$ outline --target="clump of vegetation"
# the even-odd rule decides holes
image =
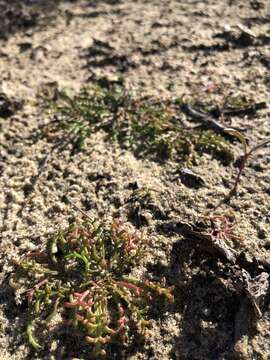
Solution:
[[[94,357],[105,356],[108,345],[114,342],[125,343],[132,330],[143,335],[148,326],[147,311],[151,303],[160,300],[167,302],[173,302],[172,289],[163,287],[160,283],[153,282],[143,279],[139,280],[129,275],[131,270],[146,254],[145,240],[137,233],[131,233],[127,231],[119,220],[115,220],[110,224],[105,226],[93,221],[89,221],[79,225],[74,224],[63,230],[59,231],[48,240],[45,249],[27,253],[17,267],[16,272],[12,277],[10,282],[20,296],[24,295],[28,299],[29,315],[27,327],[27,333],[30,344],[37,350],[42,349],[36,331],[50,321],[57,313],[61,315],[63,320],[67,315],[70,327],[78,330],[86,343],[90,345]]]
[[[229,143],[220,135],[210,130],[204,130],[197,128],[188,128],[184,125],[180,115],[179,100],[159,100],[149,97],[139,97],[127,91],[122,87],[110,87],[93,86],[81,90],[79,94],[71,97],[65,93],[61,93],[58,102],[52,104],[55,117],[54,125],[56,130],[64,129],[75,146],[80,149],[84,144],[86,138],[100,130],[104,130],[110,138],[131,149],[139,155],[150,154],[161,160],[171,159],[191,161],[196,153],[208,152],[220,158],[226,162],[233,160],[233,154]]]

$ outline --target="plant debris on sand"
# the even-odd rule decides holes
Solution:
[[[266,312],[269,305],[269,293],[270,285],[269,280],[270,264],[269,260],[256,256],[251,256],[245,247],[245,240],[238,232],[237,223],[233,215],[224,214],[200,218],[195,223],[177,224],[168,224],[172,231],[183,235],[183,240],[175,243],[173,251],[174,260],[181,269],[181,284],[175,284],[183,294],[187,293],[190,297],[186,298],[187,308],[197,312],[198,304],[203,302],[206,306],[202,317],[206,320],[203,329],[192,311],[190,320],[187,313],[186,321],[192,321],[192,330],[188,329],[195,337],[194,341],[199,341],[204,344],[200,350],[204,354],[204,359],[211,346],[215,346],[215,352],[209,356],[209,359],[216,359],[220,357],[216,354],[222,354],[222,358],[246,358],[247,349],[247,336],[252,337],[257,330],[256,326]],[[228,333],[226,343],[219,339],[218,344],[212,342],[218,335],[218,327],[227,326]],[[211,322],[208,329],[212,332],[210,339],[205,331],[212,311]],[[204,290],[196,292],[196,288],[201,281],[209,286],[204,286]],[[196,275],[189,270],[191,266],[197,269]],[[194,298],[189,295],[194,292]],[[181,348],[182,335],[179,345]],[[201,299],[205,296],[206,300]],[[213,298],[209,299],[212,294]],[[215,326],[211,327],[214,322]]]

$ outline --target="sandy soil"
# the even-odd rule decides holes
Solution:
[[[43,160],[53,147],[53,143],[41,135],[41,128],[51,120],[42,107],[40,99],[44,95],[53,96],[55,89],[77,90],[82,86],[104,78],[114,81],[122,78],[127,87],[144,88],[145,92],[160,96],[190,96],[202,99],[210,98],[221,104],[227,96],[241,94],[258,101],[268,101],[270,81],[270,46],[255,41],[248,44],[228,43],[221,35],[228,26],[237,29],[239,23],[261,33],[269,29],[270,1],[226,0],[170,0],[26,1],[0,2],[0,20],[3,25],[0,34],[0,80],[1,92],[14,101],[10,113],[0,117],[0,150],[1,268],[2,288],[0,296],[1,311],[0,344],[2,359],[62,359],[81,358],[79,353],[62,353],[54,349],[36,356],[26,347],[23,332],[23,318],[25,310],[15,304],[12,293],[5,280],[12,268],[10,259],[27,249],[36,247],[50,233],[82,216],[65,202],[64,195],[68,195],[79,207],[96,217],[106,218],[119,216],[145,231],[152,251],[143,269],[157,279],[166,278],[168,283],[176,286],[176,301],[172,308],[155,317],[151,338],[144,345],[121,356],[130,359],[187,359],[191,360],[252,359],[270,359],[270,312],[269,303],[265,305],[262,317],[254,324],[243,331],[240,339],[235,339],[235,315],[237,311],[237,298],[224,287],[215,283],[201,267],[202,254],[194,249],[177,233],[163,230],[166,224],[191,221],[211,210],[230,189],[237,170],[233,165],[226,166],[207,155],[198,158],[192,170],[204,179],[204,186],[198,189],[187,188],[174,173],[182,164],[171,162],[163,164],[135,157],[133,153],[105,140],[103,133],[90,137],[84,150],[72,156],[70,147],[62,151],[52,151],[45,168],[40,172]],[[233,212],[239,222],[238,231],[245,240],[237,245],[252,255],[270,259],[269,217],[270,203],[270,148],[260,150],[250,161],[241,181],[238,196],[218,209],[218,213]],[[225,124],[249,128],[246,135],[252,145],[270,136],[269,109],[264,109],[251,118],[224,119]],[[153,188],[151,204],[132,204],[130,200],[134,183],[140,188]],[[134,216],[134,205],[144,220],[140,225]],[[239,155],[240,147],[235,145],[235,155]]]

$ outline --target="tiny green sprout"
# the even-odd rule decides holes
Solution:
[[[240,161],[239,170],[234,183],[233,187],[230,192],[230,196],[236,194],[238,185],[239,185],[240,179],[241,176],[249,158],[251,157],[251,155],[268,144],[270,143],[270,139],[267,139],[260,143],[254,146],[253,148],[249,149],[248,148],[247,142],[245,138],[241,132],[231,128],[226,128],[225,131],[229,134],[238,138],[242,145],[243,149],[243,154],[240,159]]]
[[[29,320],[28,324],[27,325],[27,329],[26,331],[29,342],[31,345],[35,350],[39,350],[43,348],[42,347],[38,342],[33,334],[33,330],[34,326],[33,325],[33,320]]]
[[[28,253],[22,258],[10,280],[10,285],[15,291],[28,300],[28,320],[26,331],[29,343],[36,351],[43,349],[46,342],[41,330],[45,328],[52,330],[51,320],[58,314],[63,320],[68,317],[71,334],[74,329],[79,332],[95,358],[104,357],[108,352],[109,344],[114,343],[125,344],[133,330],[145,336],[145,331],[149,327],[148,310],[154,302],[161,300],[166,303],[173,302],[172,288],[167,288],[160,283],[150,281],[144,278],[138,279],[130,276],[131,269],[137,265],[146,254],[146,242],[140,233],[128,231],[120,220],[114,220],[110,223],[105,225],[92,220],[80,224],[74,224],[63,230],[57,232],[47,240],[45,247],[37,251]]]

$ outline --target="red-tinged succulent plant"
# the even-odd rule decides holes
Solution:
[[[27,333],[30,344],[37,350],[42,348],[35,334],[35,329],[44,325],[44,320],[48,323],[57,312],[63,315],[68,313],[70,328],[77,328],[84,337],[85,343],[89,344],[95,357],[105,356],[107,345],[114,342],[126,343],[125,342],[133,329],[143,334],[149,323],[147,319],[147,311],[153,301],[160,299],[170,302],[174,300],[170,288],[164,288],[161,284],[148,281],[135,279],[128,275],[134,265],[138,263],[146,253],[145,242],[140,234],[127,231],[120,220],[114,220],[110,225],[104,226],[95,222],[88,221],[80,225],[76,224],[58,232],[47,241],[46,248],[27,254],[18,265],[18,270],[12,279],[12,284],[24,284],[27,288],[25,293],[29,306],[29,319],[27,327]]]

